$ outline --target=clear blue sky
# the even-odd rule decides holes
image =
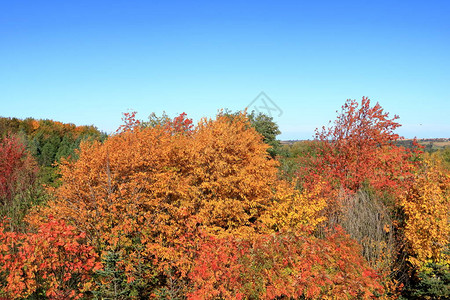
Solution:
[[[131,109],[139,112],[138,117],[144,119],[152,112],[159,114],[165,111],[170,115],[185,112],[196,120],[204,116],[213,117],[220,108],[243,109],[263,90],[284,113],[274,116],[282,131],[281,139],[305,139],[312,137],[314,129],[335,118],[336,112],[347,98],[361,99],[362,95],[379,102],[390,114],[398,114],[403,125],[398,132],[406,137],[450,137],[450,1],[161,1],[35,1],[1,1],[0,9],[0,116],[46,118],[83,125],[93,124],[103,131],[112,132],[120,125],[121,113]]]

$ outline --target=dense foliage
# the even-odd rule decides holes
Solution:
[[[0,166],[0,199],[4,208],[16,203],[16,210],[3,210],[4,219],[0,226],[0,297],[12,298],[181,299],[391,299],[401,296],[443,299],[448,296],[449,260],[449,196],[450,178],[445,160],[445,152],[426,155],[417,148],[407,149],[397,143],[399,136],[393,131],[400,125],[377,104],[372,106],[368,98],[361,101],[348,100],[338,115],[336,122],[316,133],[316,140],[283,148],[275,138],[279,131],[272,119],[262,115],[221,112],[213,119],[203,119],[195,125],[184,113],[174,118],[152,114],[148,121],[137,121],[135,112],[124,114],[124,124],[106,139],[92,127],[78,127],[51,121],[1,119]],[[37,173],[38,168],[51,170],[59,182],[47,187],[44,202],[35,190],[42,182]],[[41,201],[29,201],[40,197]]]
[[[50,218],[39,225],[35,232],[19,233],[7,231],[2,224],[0,228],[0,272],[1,276],[0,287],[0,295],[9,299],[22,299],[32,295],[36,297],[48,297],[52,299],[77,299],[82,297],[84,292],[91,286],[91,277],[92,271],[99,267],[96,254],[92,246],[85,245],[85,233],[77,234],[73,226],[67,225],[61,220]]]
[[[12,135],[8,135],[0,140],[0,219],[7,215],[10,219],[10,226],[18,230],[22,222],[22,220],[28,208],[39,201],[39,188],[37,182],[37,178],[38,168],[36,163],[29,153],[25,148],[25,146],[17,136]]]
[[[369,299],[383,293],[383,286],[379,283],[380,276],[370,268],[359,253],[359,246],[339,229],[334,234],[328,235],[325,239],[317,238],[304,232],[290,232],[273,235],[261,235],[238,239],[232,237],[220,238],[210,238],[199,245],[199,251],[195,267],[190,274],[195,290],[189,294],[189,299],[275,299],[279,297],[317,299],[331,298],[336,299],[348,299],[352,298]]]
[[[383,192],[397,193],[404,188],[412,174],[413,166],[411,151],[395,144],[399,137],[393,131],[401,125],[395,121],[398,117],[389,118],[389,114],[384,112],[379,103],[372,107],[369,99],[363,97],[361,103],[350,99],[342,108],[341,112],[332,126],[328,128],[323,127],[321,131],[316,130],[316,143],[315,156],[310,156],[309,165],[301,170],[301,174],[305,177],[306,181],[313,180],[317,177],[328,182],[332,188],[341,188],[347,191],[356,191],[362,188],[365,183],[377,190]]]
[[[77,126],[73,124],[60,122],[51,120],[38,120],[30,118],[23,120],[15,118],[8,118],[0,117],[0,138],[5,136],[12,135],[19,137],[31,155],[35,158],[40,167],[40,177],[45,184],[57,185],[58,174],[57,170],[54,166],[54,162],[59,162],[63,158],[71,157],[75,158],[75,149],[78,149],[81,141],[86,140],[104,140],[107,134],[99,132],[95,126]]]

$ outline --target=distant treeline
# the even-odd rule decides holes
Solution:
[[[442,149],[450,148],[450,138],[429,138],[425,139],[417,139],[416,141],[419,145],[424,146],[423,151],[431,153]],[[415,148],[414,141],[413,139],[405,139],[401,140],[397,140],[396,143],[397,146],[402,146],[406,148],[411,149]],[[284,140],[279,143],[283,145],[291,146],[298,143],[305,143],[312,142],[309,140]]]
[[[446,138],[436,138],[432,139],[428,138],[430,139],[417,139],[417,143],[422,146],[424,146],[423,151],[431,153],[443,149],[450,148],[450,139]],[[398,140],[397,143],[398,146],[402,146],[406,148],[410,148],[410,149],[414,147],[414,140],[410,139],[406,139],[404,140]]]
[[[47,119],[38,119],[30,118],[22,119],[6,117],[0,117],[0,138],[10,135],[15,135],[20,138],[41,167],[41,174],[44,182],[51,183],[54,181],[57,175],[52,166],[55,162],[59,162],[63,158],[76,155],[75,149],[79,148],[80,142],[84,140],[98,140],[102,141],[107,138],[107,134],[100,131],[93,125],[87,126],[79,126],[69,123],[64,123]]]

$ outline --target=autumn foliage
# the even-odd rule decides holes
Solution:
[[[7,216],[10,220],[9,225],[10,229],[19,230],[23,227],[23,218],[29,208],[35,203],[39,202],[38,193],[39,189],[38,180],[38,168],[37,164],[30,154],[21,138],[17,135],[9,134],[0,139],[0,220]]]
[[[409,248],[411,255],[409,259],[411,263],[419,268],[423,268],[427,262],[440,262],[448,265],[450,262],[450,256],[445,253],[450,244],[450,175],[445,173],[442,165],[440,161],[428,157],[424,162],[423,166],[416,172],[414,186],[400,199],[400,204],[405,214],[405,223],[404,232]]]
[[[328,128],[323,127],[321,131],[316,131],[317,146],[315,150],[315,156],[310,156],[307,166],[299,171],[306,184],[317,181],[318,179],[326,181],[331,188],[355,191],[362,188],[364,184],[368,184],[377,190],[383,192],[390,192],[398,195],[405,188],[414,169],[413,163],[410,159],[411,155],[410,150],[398,146],[394,143],[399,139],[399,135],[393,131],[402,125],[396,122],[398,116],[390,117],[378,103],[371,107],[370,99],[363,97],[361,103],[355,100],[347,100],[333,125]]]
[[[367,264],[359,254],[359,246],[339,229],[334,234],[328,234],[325,239],[317,238],[304,232],[289,232],[272,235],[259,235],[255,237],[243,239],[237,239],[232,237],[222,238],[211,237],[200,243],[198,256],[194,270],[189,274],[193,282],[194,291],[190,293],[188,299],[277,299],[281,297],[296,299],[370,299],[383,293],[383,288],[379,281],[381,277],[372,269]]]
[[[417,150],[409,150],[397,145],[398,135],[393,131],[401,125],[377,104],[373,105],[364,97],[361,102],[348,100],[332,126],[316,132],[316,140],[309,143],[288,181],[283,176],[283,167],[264,141],[245,112],[232,114],[219,112],[215,119],[201,119],[196,125],[183,113],[174,118],[150,116],[150,122],[137,121],[135,112],[125,113],[122,126],[105,140],[85,140],[73,157],[59,160],[60,184],[48,189],[50,199],[43,205],[37,205],[24,218],[28,226],[19,233],[5,221],[0,225],[0,297],[12,298],[43,297],[54,299],[68,298],[147,299],[389,299],[396,297],[403,286],[419,286],[429,279],[421,275],[448,269],[449,199],[449,175],[435,156],[426,157]],[[35,166],[24,146],[8,136],[0,145],[0,194],[3,199],[12,199],[28,173]],[[47,123],[30,123],[36,131]]]
[[[197,250],[203,234],[215,238],[259,238],[259,234],[287,229],[298,230],[306,226],[312,228],[324,220],[319,211],[326,205],[315,190],[301,192],[294,189],[293,185],[282,181],[278,178],[277,161],[269,158],[266,150],[268,146],[262,142],[261,136],[251,127],[245,115],[241,114],[232,119],[220,113],[215,120],[202,119],[195,128],[191,128],[182,115],[172,122],[152,127],[142,127],[133,121],[134,115],[129,115],[126,126],[102,144],[97,142],[82,144],[78,161],[65,161],[60,165],[63,185],[55,191],[55,199],[29,219],[39,225],[40,216],[57,213],[60,218],[74,225],[80,231],[85,233],[104,261],[113,253],[119,258],[115,266],[119,270],[124,282],[140,287],[141,292],[149,296],[163,293],[188,292],[189,275],[196,262]],[[104,277],[101,284],[112,284],[113,278]]]
[[[74,226],[66,225],[63,221],[50,218],[39,226],[35,232],[21,233],[10,232],[3,222],[0,226],[0,296],[10,299],[22,299],[32,295],[54,299],[80,299],[85,291],[90,288],[92,281],[92,271],[99,267],[96,254],[92,246],[87,245],[84,233],[76,233]]]
[[[151,281],[155,274],[166,274],[175,269],[181,277],[185,276],[192,264],[188,249],[194,245],[196,239],[186,240],[185,235],[194,235],[199,225],[217,233],[228,231],[244,231],[257,221],[271,203],[277,178],[276,162],[267,159],[266,148],[255,131],[247,126],[246,119],[242,114],[239,121],[232,123],[223,115],[214,120],[202,120],[192,133],[187,135],[179,130],[179,119],[175,119],[173,131],[164,126],[142,128],[138,126],[128,127],[102,144],[96,142],[82,145],[78,160],[74,162],[65,161],[61,166],[63,185],[55,191],[55,200],[35,216],[35,222],[39,222],[39,215],[56,214],[61,218],[75,225],[79,230],[87,233],[93,244],[102,256],[112,251],[125,259],[116,265],[124,272],[127,281],[141,280]]]
[[[10,135],[0,139],[0,205],[10,205],[16,195],[21,193],[34,183],[36,178],[37,168],[36,164],[29,153],[26,150],[25,145],[21,142],[17,136]]]

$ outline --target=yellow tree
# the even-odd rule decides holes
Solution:
[[[245,115],[241,114],[232,118],[225,115],[219,114],[216,120],[202,119],[194,132],[191,145],[188,149],[188,155],[189,159],[187,173],[192,174],[193,183],[197,188],[198,194],[197,199],[200,203],[198,214],[203,224],[212,230],[235,230],[255,223],[263,212],[267,209],[274,196],[274,189],[278,183],[277,174],[277,162],[268,158],[266,150],[268,146],[262,142],[262,138],[250,125]]]
[[[422,169],[417,172],[415,176],[415,182],[406,195],[401,198],[400,204],[404,211],[406,217],[404,231],[405,237],[408,242],[411,254],[410,259],[411,263],[416,267],[421,268],[428,261],[449,263],[449,257],[445,255],[444,251],[449,244],[450,226],[450,215],[449,211],[450,203],[450,175],[444,171],[439,160],[431,158],[425,158]]]
[[[325,219],[320,216],[321,210],[326,206],[324,199],[319,197],[319,191],[322,187],[321,182],[311,191],[300,192],[294,189],[294,185],[280,180],[277,175],[279,162],[268,157],[267,152],[268,145],[262,142],[262,138],[251,125],[245,114],[241,113],[233,116],[219,114],[215,120],[203,119],[198,125],[193,134],[192,145],[187,149],[191,152],[185,156],[189,158],[187,174],[192,174],[194,183],[198,190],[197,200],[200,204],[197,216],[201,219],[204,226],[210,233],[219,234],[223,233],[244,234],[264,230],[295,229],[305,225],[314,226]]]

